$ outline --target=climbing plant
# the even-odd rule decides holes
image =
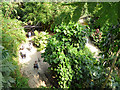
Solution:
[[[62,88],[68,88],[77,87],[81,88],[96,87],[100,87],[100,85],[104,79],[105,78],[101,78],[104,77],[103,73],[105,69],[102,69],[102,66],[99,66],[99,62],[94,58],[93,57],[92,53],[90,52],[88,48],[85,47],[85,43],[86,41],[85,36],[86,34],[84,33],[88,32],[88,29],[84,27],[79,25],[80,24],[69,23],[67,26],[63,24],[58,27],[55,27],[54,31],[57,32],[54,36],[49,39],[48,38],[48,43],[45,51],[46,52],[41,55],[44,57],[44,61],[48,62],[50,65],[50,70],[54,71],[56,76],[56,78],[58,81],[59,86]]]
[[[114,75],[118,73],[112,72],[110,71],[115,70],[115,68],[120,66],[118,62],[119,62],[119,57],[120,59],[118,52],[119,52],[120,47],[119,45],[120,41],[119,43],[120,37],[119,39],[120,34],[119,36],[120,30],[119,31],[120,23],[119,25],[120,21],[120,16],[119,18],[120,14],[119,10],[120,6],[119,8],[120,3],[118,2],[114,2],[116,3],[110,2],[102,3],[98,2],[100,3],[88,3],[88,10],[93,16],[93,18],[91,18],[90,27],[91,28],[91,32],[95,33],[98,30],[94,30],[97,28],[101,29],[96,33],[99,35],[95,35],[92,37],[96,39],[94,39],[94,42],[93,43],[98,46],[101,51],[102,51],[101,55],[103,56],[101,59],[102,63],[101,61],[102,65],[104,62],[105,66],[103,67],[111,67],[109,73],[109,74],[106,78],[106,79],[103,84],[103,87],[102,88],[108,85],[107,80],[110,81],[110,79],[114,80],[113,79],[114,76],[115,81],[118,77],[118,76],[117,74],[115,78]],[[113,82],[112,83],[111,81],[112,87],[116,87],[117,85],[117,88],[120,84],[120,82],[116,82],[118,83],[116,84]],[[116,56],[117,54],[118,54],[118,56]],[[110,77],[111,75],[111,78],[109,78]],[[94,37],[98,37],[96,38]]]

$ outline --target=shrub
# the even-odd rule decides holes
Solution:
[[[51,36],[47,34],[49,33],[44,32],[40,32],[40,34],[36,31],[35,30],[35,35],[37,35],[33,38],[33,42],[35,46],[36,46],[38,51],[40,51],[44,49],[45,49],[46,44],[47,42],[47,38],[49,38]]]
[[[56,75],[56,77],[61,88],[79,87],[90,87],[94,85],[95,85],[94,80],[95,79],[99,79],[101,74],[99,73],[103,71],[102,70],[100,66],[98,66],[98,61],[94,58],[93,57],[92,53],[90,52],[88,48],[85,47],[85,43],[86,41],[85,36],[85,32],[87,32],[87,30],[86,28],[79,25],[77,24],[71,23],[67,26],[63,24],[61,26],[57,27],[55,27],[55,32],[57,32],[54,36],[48,39],[48,43],[45,51],[42,55],[43,58],[44,56],[44,61],[49,63],[50,65],[50,70],[54,71]]]
[[[21,75],[20,70],[18,64],[18,55],[19,45],[23,42],[21,41],[25,41],[25,33],[22,26],[21,27],[21,22],[15,19],[7,19],[3,17],[0,17],[1,20],[2,18],[2,25],[1,23],[2,31],[1,29],[2,33],[2,45],[0,45],[0,49],[2,50],[2,55],[1,64],[2,64],[0,68],[2,80],[2,83],[1,86],[7,88],[14,86],[12,87],[27,87],[28,84],[27,79],[26,79]]]

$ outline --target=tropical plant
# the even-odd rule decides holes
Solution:
[[[0,3],[2,7],[1,8],[3,16],[3,17],[8,18],[18,18],[17,10],[15,9],[19,6],[18,5],[16,2],[10,3],[12,2],[3,2],[1,3]]]
[[[105,63],[105,66],[103,67],[111,67],[110,71],[108,72],[110,72],[106,78],[105,82],[103,83],[103,87],[107,86],[108,85],[107,81],[109,81],[111,75],[111,79],[114,81],[112,76],[116,75],[115,74],[115,72],[111,72],[118,67],[119,69],[120,65],[119,62],[120,56],[119,58],[120,43],[119,45],[120,41],[120,31],[119,26],[120,28],[119,22],[120,24],[120,19],[119,14],[120,14],[118,9],[120,8],[119,5],[120,3],[106,2],[108,3],[94,3],[96,7],[97,8],[93,7],[91,2],[87,5],[91,5],[91,6],[94,10],[96,9],[96,11],[92,12],[93,11],[89,11],[93,14],[94,12],[94,15],[92,19],[91,20],[90,24],[91,32],[97,31],[94,28],[99,26],[100,31],[99,29],[99,31],[103,34],[102,35],[94,36],[93,35],[94,41],[93,43],[102,51],[100,55],[104,57],[100,60],[103,62],[101,62],[102,64]],[[120,83],[118,84],[113,84],[112,82],[112,87],[117,86],[115,85],[119,86],[120,84]],[[108,5],[111,8],[107,9]],[[114,79],[119,77],[115,76],[117,77],[114,77]],[[116,73],[118,73],[117,71]],[[104,13],[105,12],[107,13]],[[115,14],[112,14],[113,13]],[[95,38],[96,37],[98,38]]]
[[[2,55],[1,62],[2,64],[0,68],[2,68],[1,71],[2,83],[2,87],[6,88],[13,87],[26,87],[27,85],[27,81],[29,80],[25,79],[23,80],[25,81],[22,81],[20,80],[24,78],[21,76],[20,69],[18,65],[18,56],[17,58],[18,54],[19,46],[23,40],[24,42],[25,40],[25,33],[23,27],[21,27],[21,21],[19,21],[15,19],[11,19],[8,17],[4,18],[3,15],[4,14],[0,14],[1,15],[0,19],[2,23],[1,24],[2,29],[0,31],[2,31],[2,45],[0,47],[2,50]],[[20,81],[18,82],[22,84],[20,85],[17,84],[19,83],[15,81]],[[4,5],[1,7],[4,8]],[[0,11],[2,12],[1,9]],[[6,12],[7,14],[7,11]],[[8,18],[10,19],[7,19]]]
[[[47,39],[51,36],[47,33],[45,32],[40,32],[40,34],[36,31],[34,32],[36,36],[32,39],[33,41],[33,43],[36,47],[37,45],[37,50],[40,51],[44,49],[45,49],[47,43]]]
[[[45,51],[46,52],[41,55],[44,57],[44,61],[48,62],[50,65],[50,70],[54,71],[56,76],[56,78],[58,81],[59,86],[62,88],[79,87],[79,88],[88,87],[92,87],[96,85],[100,86],[100,83],[102,83],[103,79],[100,78],[105,76],[100,72],[104,72],[104,69],[102,69],[102,66],[99,66],[99,62],[94,58],[93,57],[92,53],[90,52],[88,48],[85,47],[85,41],[86,43],[85,34],[86,36],[85,32],[88,32],[88,29],[78,24],[71,23],[67,25],[67,26],[63,24],[61,26],[57,27],[54,28],[55,32],[57,32],[53,37],[49,38],[47,46]]]
[[[31,22],[32,25],[40,25],[43,27],[42,30],[50,29],[54,31],[55,30],[56,35],[48,39],[48,43],[44,55],[45,61],[47,61],[51,66],[51,70],[53,70],[57,76],[56,77],[58,80],[60,87],[72,87],[73,84],[76,87],[92,87],[97,86],[110,87],[115,88],[113,87],[117,87],[120,85],[119,78],[116,74],[116,67],[120,68],[119,67],[119,62],[120,44],[119,46],[120,40],[120,36],[119,32],[120,32],[119,26],[120,20],[120,5],[119,7],[120,2],[104,2],[88,3],[90,2],[85,3],[81,2],[61,3],[31,2],[24,2],[19,3],[4,3],[0,4],[2,7],[3,18],[3,20],[0,20],[4,23],[0,26],[4,28],[0,31],[3,31],[3,43],[4,51],[9,52],[7,53],[11,56],[11,60],[8,58],[10,61],[16,56],[17,49],[16,49],[20,43],[23,39],[23,35],[19,32],[22,31],[15,28],[18,27],[16,22],[20,23],[16,20],[11,20],[10,18],[16,18],[25,22]],[[85,43],[85,36],[86,34],[91,35],[90,33],[95,33],[95,27],[97,27],[100,26],[100,32],[102,33],[101,36],[96,34],[95,37],[93,35],[94,40],[94,44],[98,46],[102,53],[101,54],[101,59],[99,59],[99,62],[94,59],[88,50],[84,47]],[[72,22],[76,23],[83,14],[89,15],[92,18],[89,24],[90,30],[87,29],[78,25],[69,23]],[[36,39],[34,39],[35,43],[40,47],[39,40],[37,37]],[[82,75],[86,75],[85,79]],[[10,22],[14,22],[14,25],[13,23],[11,24]],[[11,31],[15,29],[15,32]],[[9,18],[9,20],[8,19],[4,18]],[[101,39],[98,38],[100,37]],[[20,85],[19,83],[18,86]]]
[[[22,21],[26,23],[30,23],[32,25],[37,25],[42,26],[42,30],[47,30],[45,29],[49,30],[50,29],[52,24],[57,21],[57,24],[61,24],[61,21],[64,17],[64,22],[65,20],[67,24],[70,20],[71,15],[69,16],[68,16],[71,12],[72,14],[73,9],[72,11],[73,8],[70,6],[62,6],[62,3],[48,2],[21,2],[19,3],[3,3],[4,7],[2,8],[4,16],[7,17],[9,16],[11,18],[17,18],[17,19]],[[61,14],[61,15],[59,18],[58,16]],[[7,15],[6,13],[7,10]]]

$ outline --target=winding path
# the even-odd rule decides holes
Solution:
[[[51,86],[50,82],[49,81],[47,76],[46,78],[46,73],[49,73],[48,67],[50,66],[45,62],[43,62],[43,58],[41,58],[41,53],[45,51],[44,50],[40,52],[37,52],[37,49],[32,45],[31,44],[32,48],[30,52],[27,48],[29,47],[29,42],[31,41],[32,37],[28,39],[27,37],[27,41],[28,42],[21,44],[25,47],[23,52],[27,53],[26,54],[26,58],[24,59],[21,58],[20,54],[19,55],[19,63],[21,67],[21,72],[23,75],[24,76],[28,77],[29,79],[28,83],[31,89],[32,88],[37,88],[41,86],[43,86],[47,87]],[[39,69],[37,70],[36,68],[34,71],[33,65],[35,61],[38,61]],[[39,57],[40,61],[38,59]],[[21,49],[19,52],[20,53]]]

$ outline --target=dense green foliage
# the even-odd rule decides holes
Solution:
[[[41,32],[40,31],[40,35],[37,31],[33,32],[35,33],[35,37],[32,39],[33,43],[37,48],[37,51],[41,51],[41,50],[45,49],[45,48],[47,41],[47,39],[51,36],[47,34],[49,33]]]
[[[23,27],[21,27],[21,22],[15,19],[9,19],[2,17],[2,13],[0,19],[2,22],[1,26],[2,28],[2,46],[0,48],[2,48],[2,65],[1,69],[2,77],[1,75],[2,79],[2,85],[3,83],[2,87],[11,87],[11,85],[14,87],[27,87],[27,80],[28,82],[27,78],[25,78],[21,75],[19,66],[18,65],[18,54],[19,46],[23,40],[24,42],[25,40],[25,33],[23,29]]]
[[[3,6],[1,8],[3,16],[3,17],[8,18],[18,18],[16,17],[17,15],[17,10],[15,9],[19,6],[15,3],[4,2],[0,4]]]
[[[105,77],[104,76],[101,72],[102,72],[105,70],[100,67],[102,66],[99,66],[99,62],[94,58],[93,57],[92,53],[90,52],[88,48],[85,47],[85,32],[89,31],[88,30],[81,26],[81,27],[77,24],[72,23],[67,26],[62,24],[61,26],[55,28],[56,33],[57,32],[52,38],[48,39],[48,43],[46,49],[44,54],[43,52],[44,61],[48,62],[50,65],[51,66],[50,69],[55,72],[56,76],[57,80],[58,78],[58,83],[62,89],[63,88],[77,87],[81,88],[86,87],[93,87],[93,86],[97,87],[97,86],[99,87],[102,82],[103,81],[101,77]]]
[[[54,19],[58,22],[59,19],[58,19],[58,15],[63,14],[63,16],[59,17],[60,18],[63,19],[65,15],[65,12],[71,11],[70,8],[71,7],[66,6],[62,6],[61,7],[62,3],[46,2],[40,2],[42,3],[38,2],[22,2],[18,3],[15,3],[16,7],[13,7],[12,13],[11,14],[8,10],[9,14],[9,15],[12,19],[13,16],[18,19],[26,23],[28,22],[32,25],[38,25],[42,26],[42,30],[50,29],[52,22],[53,24]],[[10,4],[9,7],[3,8],[4,13],[3,11],[4,14],[7,8],[8,9],[10,8]],[[69,19],[70,18],[66,19],[63,21],[69,20]],[[6,6],[6,3],[5,4]]]
[[[17,20],[13,19],[16,18],[26,23],[29,22],[33,25],[38,25],[43,27],[42,30],[48,30],[50,29],[56,33],[53,37],[49,38],[45,53],[43,54],[43,58],[44,56],[46,62],[48,62],[51,66],[50,70],[51,69],[55,74],[58,81],[59,86],[62,87],[66,88],[71,87],[100,87],[103,85],[112,65],[120,46],[120,2],[108,2],[100,3],[102,2],[92,3],[84,3],[80,2],[66,3],[59,3],[33,2],[23,2],[19,3],[2,3],[3,8],[2,6],[3,20],[2,28],[3,33],[2,37],[4,37],[3,40],[3,60],[7,60],[2,64],[8,66],[7,68],[11,68],[7,65],[7,61],[10,63],[12,68],[13,58],[17,56],[16,55],[18,45],[20,44],[23,39],[24,35],[21,33],[22,29],[17,30],[20,26],[21,28],[20,24]],[[85,41],[86,43],[85,35],[89,36],[93,34],[92,33],[94,34],[93,39],[94,37],[93,43],[100,49],[101,53],[101,58],[97,61],[93,56],[89,50],[89,49],[85,47]],[[114,67],[113,70],[112,75],[110,72],[110,77],[107,84],[105,84],[107,88],[108,87],[116,87],[120,86],[120,79],[117,74],[115,69],[114,68],[118,67],[119,69],[120,65],[120,56],[118,56]],[[89,23],[88,22],[90,29],[80,26],[77,24],[73,24],[78,21],[81,15],[89,15],[91,19]],[[41,37],[43,37],[42,33],[41,35],[37,35],[37,37],[33,40],[36,45],[38,45],[39,49],[40,50],[44,49],[43,45],[42,44],[47,41]],[[17,83],[21,80],[21,76],[16,82],[17,87],[19,87],[23,85],[24,81],[23,80],[22,84]],[[8,77],[3,84],[4,84],[8,83],[9,86],[9,78],[11,82],[15,81],[10,77],[11,78]],[[101,35],[99,35],[100,33],[96,32],[95,28],[97,27],[100,26],[100,28]],[[1,72],[3,73],[1,74],[5,73],[5,76],[11,76],[8,74],[6,75],[6,70]],[[13,71],[15,70],[14,65],[12,69]],[[10,74],[11,74],[11,70],[8,70]],[[0,76],[4,79],[6,77]],[[39,42],[41,40],[44,42]],[[12,18],[13,20],[9,19]],[[73,23],[70,22],[75,22]]]
[[[24,3],[20,3],[19,7],[21,8],[17,8],[20,10],[18,10],[18,14],[21,18],[21,20],[26,22],[30,21],[32,25],[36,25],[38,23],[46,24],[50,22],[52,20],[53,16],[56,16],[54,15],[58,13],[54,11],[56,10],[55,9],[59,8],[53,3],[49,3],[43,2],[42,3],[36,2],[29,2],[31,3],[26,2]]]
[[[93,8],[93,3],[88,3],[88,9],[89,13],[91,13],[93,17],[93,19],[91,19],[90,23],[90,27],[92,32],[95,33],[96,30],[93,30],[99,26],[100,28],[100,32],[99,32],[97,33],[98,35],[96,35],[92,38],[97,37],[95,38],[93,43],[99,47],[99,48],[102,52],[101,51],[101,56],[104,56],[99,60],[101,60],[101,64],[105,63],[104,68],[109,67],[111,67],[112,70],[112,66],[113,66],[113,70],[117,69],[116,68],[116,67],[120,68],[120,56],[118,55],[117,59],[116,56],[118,51],[120,50],[120,10],[119,12],[120,6],[120,2],[114,2],[116,3],[111,2],[107,2],[105,3],[94,3],[95,6]],[[117,73],[113,72],[112,73],[108,73],[110,74],[106,77],[106,81],[108,76],[109,78],[109,75],[112,80],[113,80],[114,77],[114,80],[118,82],[118,86],[120,86],[120,77],[118,75],[114,75]],[[113,65],[115,58],[116,58],[116,62],[114,67]],[[99,35],[100,33],[101,32],[103,34]],[[113,86],[116,85],[115,83]],[[109,80],[110,82],[110,79]]]
[[[36,25],[38,23],[44,24],[48,25],[54,23],[52,24],[60,25],[62,22],[68,24],[70,21],[77,22],[80,17],[80,16],[85,14],[88,15],[88,14],[93,17],[98,17],[97,21],[96,19],[96,24],[92,25],[93,26],[100,25],[101,27],[107,24],[105,23],[108,23],[110,25],[117,25],[119,23],[120,19],[120,10],[119,12],[120,6],[119,8],[120,3],[118,2],[108,2],[100,3],[102,2],[92,3],[84,3],[80,2],[68,3],[63,3],[45,2],[24,2],[19,3],[4,3],[2,4],[6,7],[2,8],[4,16],[10,16],[12,18],[14,17],[19,19],[20,20],[27,22],[29,22],[30,21],[32,25]],[[6,10],[9,13],[5,14]],[[111,8],[108,8],[109,7]]]
[[[94,42],[93,43],[99,47],[102,52],[101,54],[104,54],[104,58],[109,58],[116,54],[116,53],[119,49],[120,45],[119,42],[120,44],[120,28],[117,26],[106,26],[108,25],[105,26],[99,29],[101,30],[95,35],[95,33],[92,34],[95,36],[91,36],[94,38]],[[108,63],[105,63],[109,65],[110,64],[108,59],[107,61]],[[120,67],[120,64],[118,64],[118,67]],[[120,57],[117,58],[120,59]],[[94,29],[93,32],[95,31]],[[119,62],[118,59],[117,61]],[[102,35],[101,33],[102,31]]]
[[[91,5],[93,5],[92,3],[88,3],[88,11],[92,14],[94,14],[93,18],[91,18],[90,23],[90,28],[92,33],[93,31],[93,35],[92,36],[94,41],[93,42],[102,52],[101,51],[101,56],[103,56],[103,58],[101,58],[101,63],[105,63],[105,67],[110,67],[112,65],[112,61],[113,61],[116,54],[120,48],[119,49],[120,45],[120,16],[119,18],[120,14],[119,10],[120,8],[120,2],[116,3],[108,2],[110,3],[95,3],[93,4],[97,7],[96,8]],[[120,67],[120,56],[118,56],[116,62],[115,67]],[[98,27],[100,28],[99,32],[96,32],[95,28],[99,28]],[[92,9],[97,10],[93,12],[92,13]],[[90,11],[89,9],[90,9],[89,6],[92,7]],[[106,8],[109,6],[111,8]],[[119,79],[120,81],[120,78]],[[120,82],[119,83],[120,85]]]

